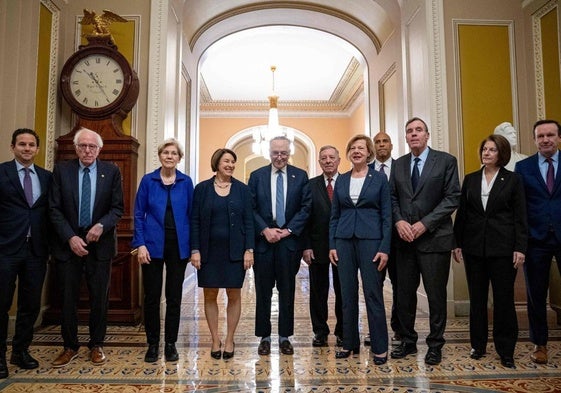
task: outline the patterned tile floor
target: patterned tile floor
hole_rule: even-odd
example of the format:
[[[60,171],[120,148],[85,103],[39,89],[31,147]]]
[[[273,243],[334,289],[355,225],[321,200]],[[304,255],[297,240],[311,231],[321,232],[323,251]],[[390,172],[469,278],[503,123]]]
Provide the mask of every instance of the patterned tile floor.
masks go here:
[[[468,326],[465,318],[449,319],[447,327],[447,343],[443,351],[443,362],[438,366],[426,366],[423,361],[426,347],[422,341],[428,329],[427,316],[419,312],[417,324],[420,335],[419,354],[400,360],[390,360],[385,366],[375,366],[365,349],[357,356],[342,360],[334,359],[335,338],[331,335],[329,348],[315,348],[311,346],[311,327],[308,311],[308,270],[303,266],[298,276],[297,283],[295,335],[292,339],[295,349],[295,356],[279,355],[278,346],[273,344],[271,357],[259,357],[256,352],[258,341],[253,335],[254,302],[253,279],[250,271],[244,285],[242,317],[237,331],[235,357],[230,360],[215,360],[210,357],[210,337],[204,316],[201,290],[196,287],[196,281],[192,278],[185,281],[182,317],[178,347],[180,358],[179,362],[167,363],[162,359],[152,364],[144,364],[145,340],[142,326],[110,326],[105,348],[109,359],[106,365],[95,367],[87,359],[87,349],[81,348],[78,358],[65,368],[53,369],[50,364],[60,350],[61,339],[58,326],[43,327],[38,330],[31,350],[42,366],[35,370],[22,370],[10,365],[10,377],[0,381],[0,392],[113,392],[126,393],[149,392],[366,392],[443,392],[561,392],[561,329],[551,330],[550,361],[547,365],[534,365],[529,357],[532,346],[528,341],[527,331],[522,331],[515,355],[517,368],[513,370],[502,367],[491,344],[484,359],[475,362],[469,358]],[[88,339],[85,325],[79,332],[84,343]],[[391,286],[387,285],[386,299],[391,299]],[[366,331],[364,317],[360,331]],[[225,297],[222,293],[222,312]]]

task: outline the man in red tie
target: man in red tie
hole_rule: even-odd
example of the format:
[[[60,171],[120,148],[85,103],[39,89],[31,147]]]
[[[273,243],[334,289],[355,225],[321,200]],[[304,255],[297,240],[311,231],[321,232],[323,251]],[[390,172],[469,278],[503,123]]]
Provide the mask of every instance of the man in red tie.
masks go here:
[[[546,309],[551,263],[554,256],[561,271],[561,222],[559,218],[561,214],[561,177],[559,171],[560,152],[558,147],[561,142],[561,126],[556,120],[540,120],[534,124],[533,131],[534,141],[538,150],[536,154],[516,163],[515,172],[519,173],[523,180],[526,196],[529,232],[528,246],[524,266],[526,280],[527,302],[530,336],[530,341],[535,345],[531,358],[533,362],[545,365],[548,361],[547,345],[548,335],[547,314]]]
[[[309,267],[310,300],[309,305],[314,337],[312,343],[313,347],[324,347],[328,345],[327,338],[330,332],[328,324],[329,269],[330,265],[332,269],[333,285],[335,293],[335,306],[336,324],[334,332],[338,346],[342,346],[342,331],[343,333],[341,294],[337,267],[331,264],[329,260],[329,223],[331,212],[331,201],[340,162],[339,152],[335,147],[327,145],[320,148],[319,157],[319,163],[323,173],[309,180],[309,186],[312,198],[312,206],[306,234],[307,245],[302,257]]]

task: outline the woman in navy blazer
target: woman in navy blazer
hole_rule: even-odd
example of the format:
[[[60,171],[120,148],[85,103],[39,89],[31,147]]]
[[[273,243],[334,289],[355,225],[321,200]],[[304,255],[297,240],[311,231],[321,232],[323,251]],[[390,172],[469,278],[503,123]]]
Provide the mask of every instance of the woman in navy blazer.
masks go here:
[[[487,306],[489,283],[491,283],[493,292],[493,337],[496,350],[504,367],[514,368],[513,356],[518,333],[518,328],[514,300],[514,284],[517,270],[524,262],[527,244],[527,224],[525,199],[523,186],[520,176],[504,168],[511,156],[511,148],[507,139],[499,135],[491,135],[480,143],[479,153],[483,168],[466,176],[463,183],[460,202],[455,221],[454,229],[457,245],[453,255],[456,262],[464,261],[470,298],[470,337],[472,348],[470,356],[473,360],[485,356],[488,334]]]
[[[138,260],[142,267],[144,291],[144,315],[147,340],[149,346],[144,359],[147,362],[154,362],[158,359],[160,334],[160,303],[163,281],[163,267],[166,266],[166,282],[165,287],[166,305],[165,328],[165,357],[167,361],[175,361],[179,358],[175,345],[177,340],[180,318],[180,310],[185,269],[190,255],[190,218],[193,195],[193,184],[191,178],[175,168],[184,155],[183,147],[174,138],[164,141],[158,148],[158,155],[162,166],[143,177],[136,195],[134,214],[134,235],[131,246],[138,249]]]
[[[211,178],[198,184],[195,189],[191,225],[191,262],[197,270],[198,286],[204,288],[205,314],[212,338],[211,356],[216,359],[231,359],[234,355],[234,337],[241,312],[241,290],[245,276],[245,271],[253,266],[254,230],[253,213],[250,190],[246,185],[232,177],[237,159],[236,155],[231,149],[217,149],[211,158],[211,168],[217,174]],[[224,343],[224,351],[221,350],[222,343],[219,337],[217,296],[220,288],[225,288],[228,297],[227,314],[227,333]]]
[[[360,352],[360,342],[358,316],[358,270],[360,270],[366,307],[371,344],[375,364],[380,365],[387,362],[388,335],[383,296],[384,271],[390,250],[391,234],[391,203],[389,187],[386,176],[367,166],[374,157],[374,147],[370,138],[365,135],[357,135],[348,142],[346,150],[347,157],[353,164],[352,170],[340,176],[335,184],[329,232],[330,240],[330,261],[338,267],[343,303],[343,350],[336,352],[336,358],[345,358]]]

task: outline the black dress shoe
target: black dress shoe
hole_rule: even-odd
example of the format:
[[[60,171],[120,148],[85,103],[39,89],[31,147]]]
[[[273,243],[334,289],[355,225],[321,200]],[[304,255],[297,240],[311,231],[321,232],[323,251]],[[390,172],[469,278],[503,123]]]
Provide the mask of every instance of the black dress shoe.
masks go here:
[[[360,352],[360,348],[356,348],[352,350],[347,350],[337,351],[335,354],[335,358],[338,359],[342,359],[350,357],[353,354],[359,354]]]
[[[18,366],[23,369],[34,369],[39,367],[38,361],[32,357],[26,349],[19,351],[13,352],[10,359],[10,363]]]
[[[0,379],[4,379],[8,377],[9,373],[8,374],[8,369],[6,361],[5,355],[0,355]]]
[[[336,338],[336,346],[342,347],[343,345],[343,339],[342,337],[337,335]]]
[[[223,350],[222,357],[225,361],[226,360],[230,359],[234,357],[235,349],[235,343],[233,343],[233,348],[231,352]]]
[[[144,361],[148,363],[152,363],[157,361],[159,356],[159,344],[149,344],[149,346],[146,352],[144,359]]]
[[[470,354],[470,358],[476,360],[478,360],[485,356],[486,352],[485,350],[475,349],[471,349]]]
[[[512,368],[512,369],[516,368],[515,365],[513,357],[507,356],[501,356],[501,363],[504,367],[508,368]]]
[[[261,340],[261,341],[258,347],[258,354],[263,356],[270,355],[271,350],[270,347],[270,341],[266,340]]]
[[[166,361],[176,361],[180,358],[179,357],[175,344],[175,343],[165,343],[164,352],[165,357]]]
[[[328,345],[326,336],[316,335],[315,335],[312,342],[312,346],[315,347],[327,347]]]
[[[395,359],[400,359],[405,357],[409,355],[410,354],[415,354],[417,353],[417,349],[416,344],[412,343],[408,343],[402,342],[401,344],[395,347],[396,348],[391,351],[391,357]]]
[[[442,356],[441,353],[441,349],[437,348],[429,348],[429,349],[425,357],[425,363],[429,365],[436,365],[440,364]]]
[[[294,350],[292,345],[289,340],[283,340],[279,345],[280,350],[282,354],[287,355],[292,355],[294,354]]]

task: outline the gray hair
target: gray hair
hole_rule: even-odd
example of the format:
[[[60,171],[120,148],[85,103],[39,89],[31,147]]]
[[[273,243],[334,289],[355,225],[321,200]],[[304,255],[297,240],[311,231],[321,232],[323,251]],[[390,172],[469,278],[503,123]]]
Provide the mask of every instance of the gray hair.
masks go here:
[[[82,126],[76,133],[73,139],[74,146],[75,145],[77,145],[79,140],[83,133],[92,133],[95,135],[97,142],[98,147],[101,149],[103,146],[103,140],[101,136],[96,132],[87,128],[83,127]]]

